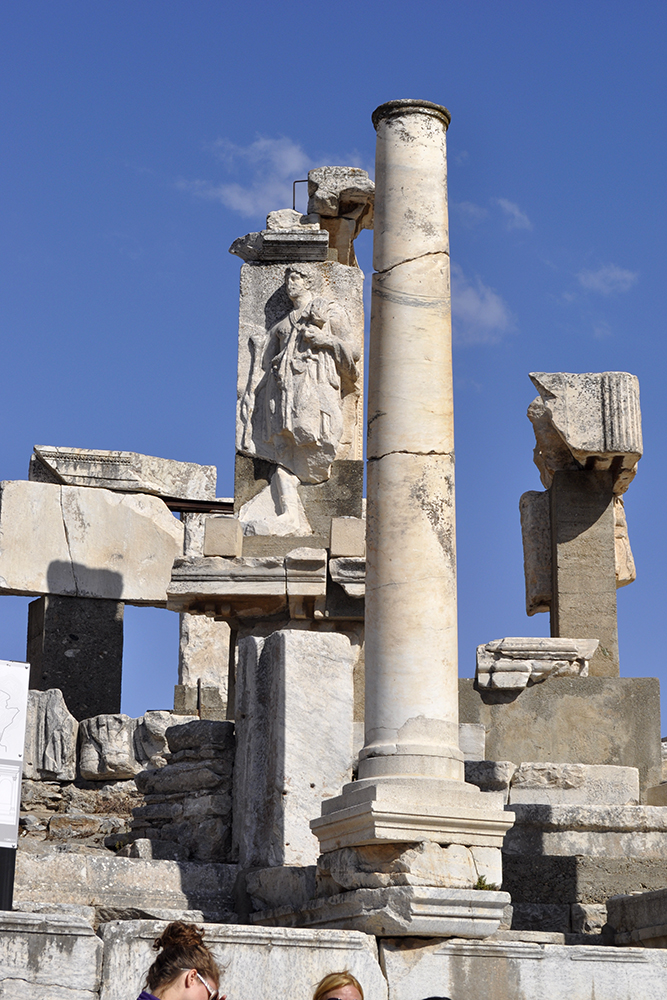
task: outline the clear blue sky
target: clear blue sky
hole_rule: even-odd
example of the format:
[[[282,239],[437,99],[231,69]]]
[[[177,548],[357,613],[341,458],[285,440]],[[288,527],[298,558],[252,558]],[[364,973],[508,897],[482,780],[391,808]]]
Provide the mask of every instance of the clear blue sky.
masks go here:
[[[535,394],[526,372],[627,370],[640,376],[646,454],[625,500],[639,580],[618,593],[622,674],[667,678],[663,651],[666,459],[664,385],[666,365],[665,198],[665,44],[667,8],[664,2],[444,2],[234,3],[208,0],[20,0],[0,7],[0,77],[2,88],[2,226],[0,230],[3,434],[0,439],[0,479],[25,478],[33,443],[127,450],[218,465],[218,495],[232,492],[239,261],[226,253],[234,237],[262,227],[265,211],[289,205],[291,181],[319,164],[341,163],[373,168],[372,109],[391,98],[419,97],[445,104],[453,114],[449,135],[451,243],[454,279],[460,642],[460,673],[472,677],[476,644],[507,635],[548,635],[548,616],[525,617],[518,498],[527,489],[541,489],[532,460],[533,436],[524,411]],[[177,657],[177,616],[162,610],[127,609],[124,706],[130,714],[171,704]],[[26,598],[1,598],[0,657],[25,657]],[[370,271],[370,234],[359,248],[363,268]]]

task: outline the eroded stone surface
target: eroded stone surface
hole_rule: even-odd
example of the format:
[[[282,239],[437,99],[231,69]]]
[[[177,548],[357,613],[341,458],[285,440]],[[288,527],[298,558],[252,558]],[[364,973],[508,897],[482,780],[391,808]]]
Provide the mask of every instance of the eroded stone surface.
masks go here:
[[[29,690],[23,772],[24,779],[71,781],[76,777],[76,759],[78,724],[67,708],[62,693],[58,688],[45,691]]]
[[[598,639],[534,638],[521,638],[513,637],[493,641],[477,647],[477,663],[476,680],[479,688],[512,689],[521,689],[530,684],[542,682],[548,677],[579,676],[588,677],[588,665],[599,644]]]

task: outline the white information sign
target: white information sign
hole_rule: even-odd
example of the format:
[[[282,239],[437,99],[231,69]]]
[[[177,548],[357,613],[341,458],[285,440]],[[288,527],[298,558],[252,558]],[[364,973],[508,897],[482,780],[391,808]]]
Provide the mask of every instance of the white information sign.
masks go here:
[[[16,848],[18,844],[18,831],[27,710],[30,665],[23,662],[0,660],[0,847]]]

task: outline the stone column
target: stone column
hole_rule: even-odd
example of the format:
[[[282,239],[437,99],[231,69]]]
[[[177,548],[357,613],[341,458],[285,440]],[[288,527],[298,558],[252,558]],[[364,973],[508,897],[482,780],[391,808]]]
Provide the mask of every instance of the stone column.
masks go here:
[[[458,745],[458,705],[452,372],[446,164],[446,133],[450,118],[448,110],[430,102],[405,100],[382,105],[372,116],[377,133],[374,274],[369,359],[365,745],[360,755],[358,779],[344,787],[342,795],[323,803],[322,816],[311,824],[324,854],[349,846],[364,850],[369,844],[431,841],[441,845],[499,848],[514,816],[502,811],[502,803],[464,782],[463,758]]]
[[[446,109],[428,102],[396,101],[380,106],[372,118],[377,131],[374,267],[369,366],[366,621],[366,739],[359,770],[360,779],[389,774],[416,774],[463,780],[462,756],[458,747],[457,643],[453,417],[449,259],[446,171],[446,132],[451,117]]]

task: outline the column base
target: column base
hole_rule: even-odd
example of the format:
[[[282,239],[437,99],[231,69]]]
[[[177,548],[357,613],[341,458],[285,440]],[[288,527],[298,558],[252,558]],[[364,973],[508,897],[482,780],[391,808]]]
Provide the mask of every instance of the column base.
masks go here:
[[[442,844],[455,844],[501,848],[506,831],[514,824],[514,814],[505,810],[503,793],[483,793],[476,787],[463,782],[411,777],[378,779],[374,781],[353,782],[345,786],[341,795],[322,802],[322,816],[311,821],[311,830],[320,842],[320,849],[323,854],[343,848],[386,842],[404,843],[430,841]]]
[[[251,915],[250,919],[255,925],[293,927],[316,927],[355,930],[381,937],[404,936],[484,938],[496,933],[502,920],[504,908],[511,902],[509,893],[408,885],[374,889],[360,889],[325,898],[313,899],[297,910],[285,906],[272,911],[264,911]]]

